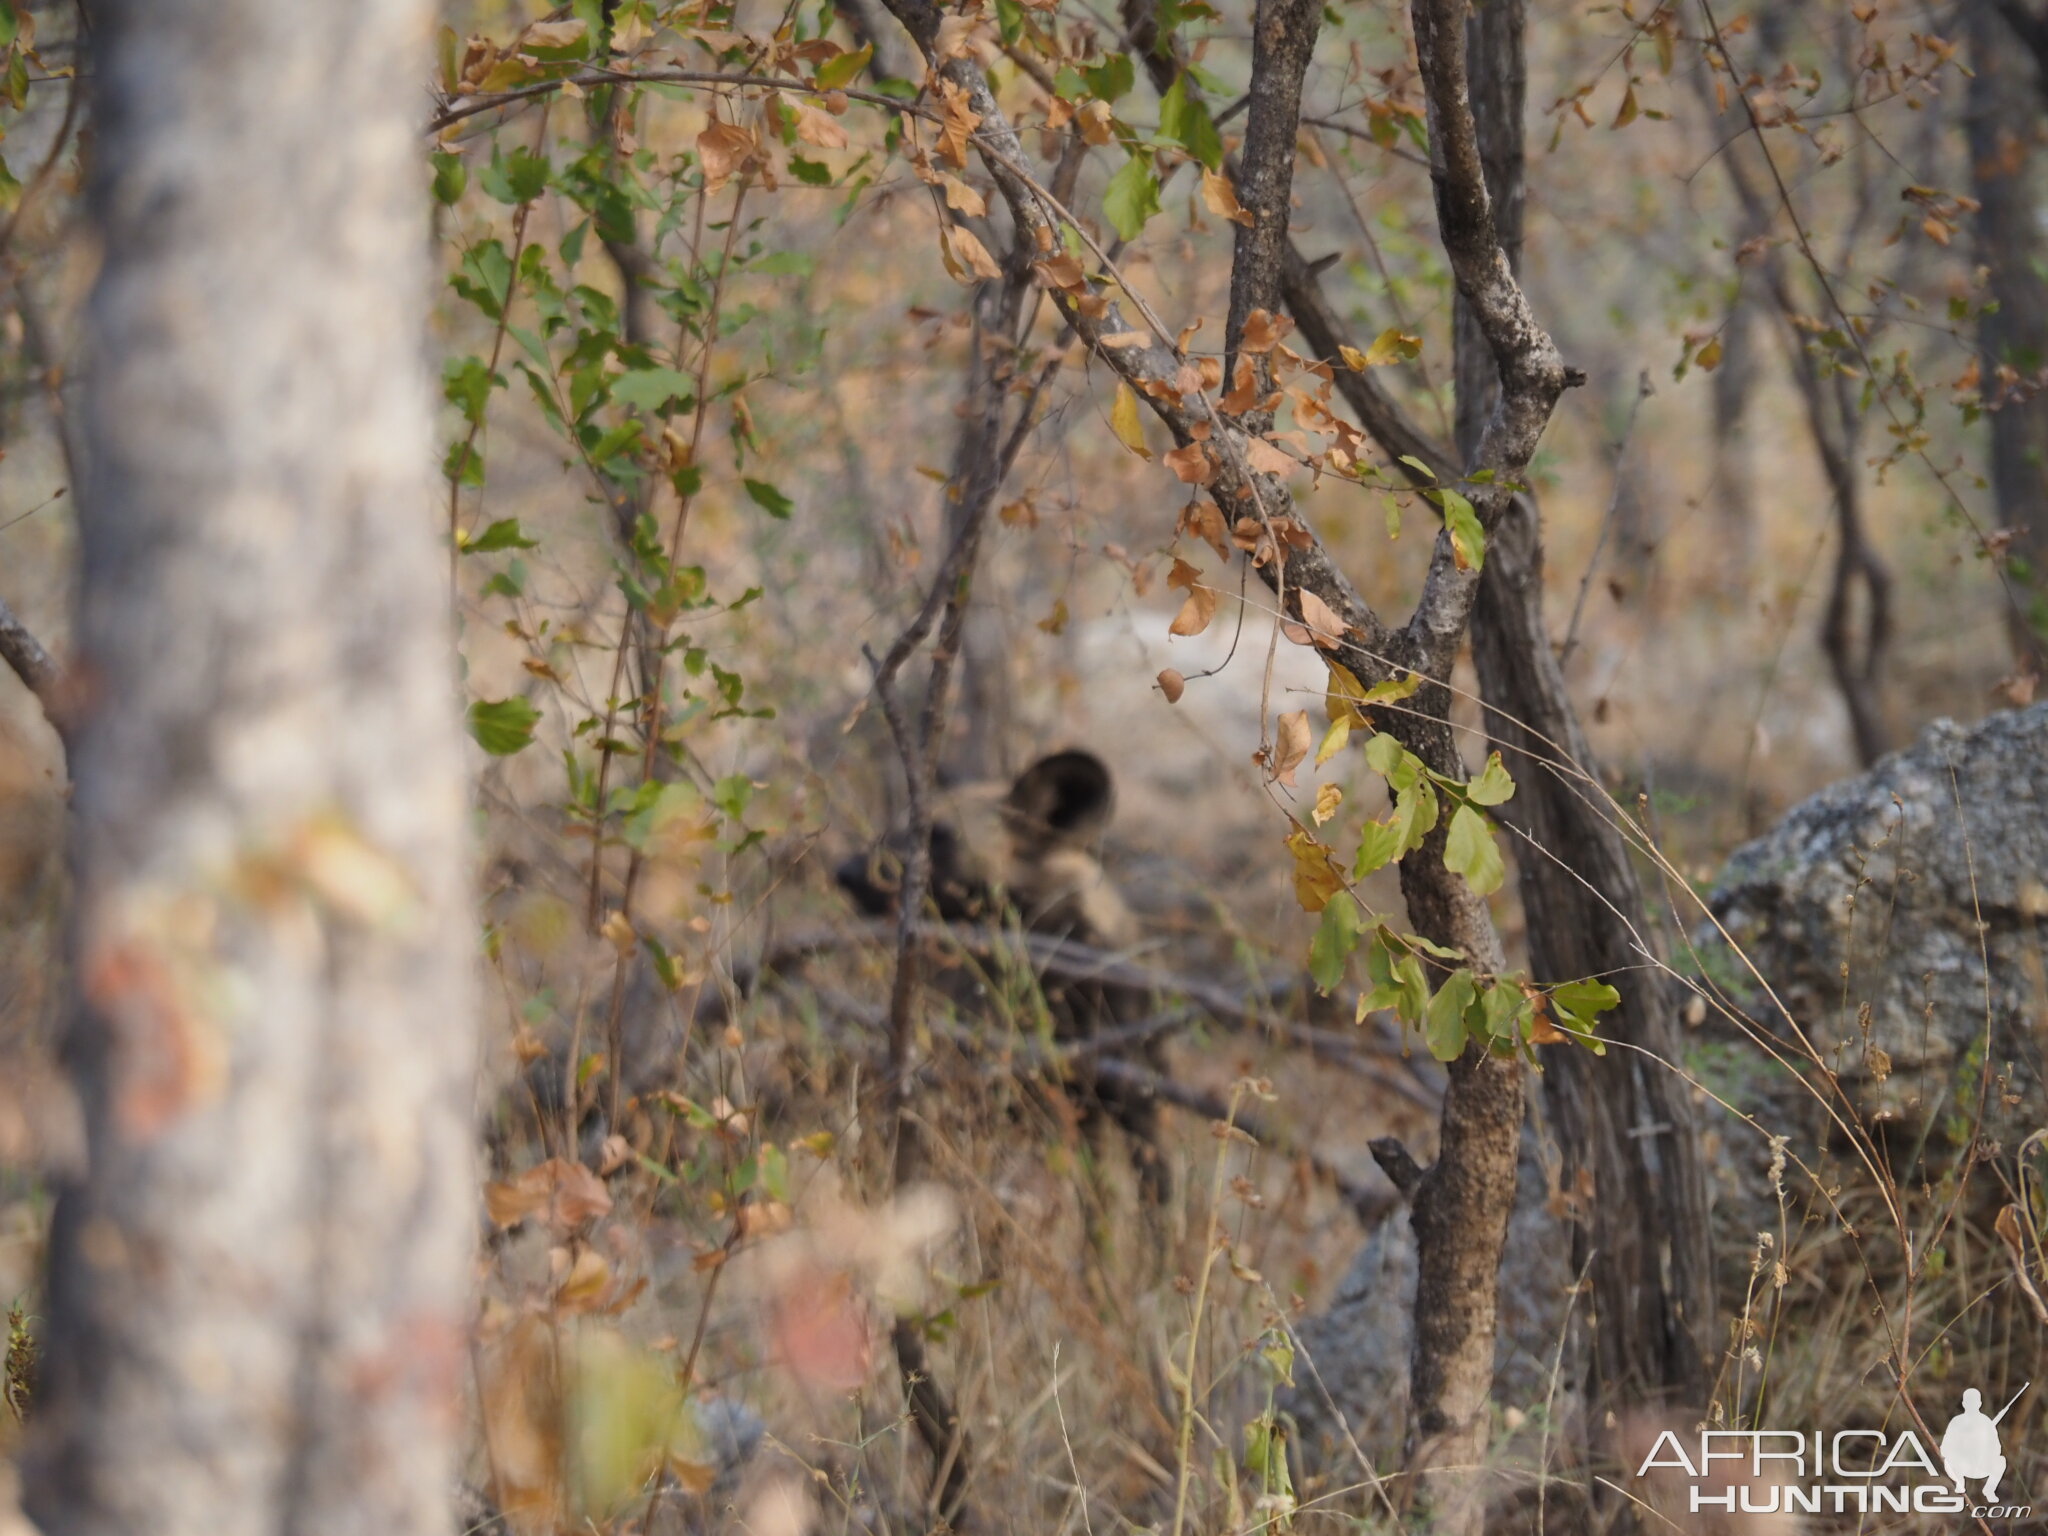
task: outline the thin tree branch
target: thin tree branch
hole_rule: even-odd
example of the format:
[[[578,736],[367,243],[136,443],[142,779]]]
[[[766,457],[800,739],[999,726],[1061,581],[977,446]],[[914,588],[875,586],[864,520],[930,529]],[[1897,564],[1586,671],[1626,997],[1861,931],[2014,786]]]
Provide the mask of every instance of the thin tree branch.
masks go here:
[[[4,599],[0,599],[0,657],[39,701],[49,722],[68,747],[70,738],[70,711],[64,693],[62,670],[39,640],[18,617]]]

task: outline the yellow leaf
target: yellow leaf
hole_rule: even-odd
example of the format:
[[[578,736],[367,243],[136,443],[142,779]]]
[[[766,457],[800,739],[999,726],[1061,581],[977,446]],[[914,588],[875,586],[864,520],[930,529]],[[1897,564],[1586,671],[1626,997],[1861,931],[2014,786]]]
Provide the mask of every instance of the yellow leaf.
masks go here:
[[[1334,661],[1326,661],[1330,683],[1326,695],[1326,718],[1333,723],[1342,718],[1361,728],[1369,723],[1359,706],[1365,702],[1366,688],[1346,667]]]
[[[564,1310],[572,1313],[589,1310],[600,1300],[610,1279],[611,1272],[608,1262],[594,1250],[585,1248],[576,1255],[572,1267],[557,1292],[555,1303]]]
[[[1396,327],[1390,327],[1380,333],[1364,352],[1360,353],[1354,348],[1342,348],[1343,360],[1355,371],[1412,360],[1419,356],[1422,344],[1421,337],[1402,332]]]
[[[1145,446],[1143,429],[1138,400],[1135,392],[1127,382],[1118,381],[1111,412],[1111,425],[1116,436],[1128,449],[1146,459],[1152,457]]]
[[[1320,767],[1343,750],[1347,744],[1352,726],[1349,714],[1341,714],[1330,722],[1315,756],[1315,766]],[[1334,785],[1325,785],[1319,793],[1315,818],[1319,825],[1329,818],[1324,812],[1323,791],[1334,789]],[[1330,808],[1334,810],[1334,800]]]
[[[1340,786],[1332,783],[1319,785],[1315,805],[1310,815],[1318,826],[1326,824],[1335,815],[1343,800],[1343,792]],[[1340,722],[1332,727],[1333,734],[1341,725],[1348,735],[1348,722]],[[1325,754],[1319,752],[1317,760],[1319,766],[1325,759]]]
[[[1361,697],[1361,703],[1370,704],[1404,700],[1415,693],[1423,681],[1422,674],[1408,671],[1400,677],[1384,681],[1365,691]]]
[[[1626,89],[1624,97],[1611,126],[1616,129],[1624,127],[1637,118],[1639,109],[1632,81]]]
[[[1704,371],[1711,372],[1716,368],[1722,359],[1723,352],[1722,343],[1719,337],[1714,337],[1698,350],[1695,360],[1696,364]]]
[[[1328,848],[1317,840],[1307,829],[1298,827],[1285,841],[1294,863],[1293,879],[1298,902],[1306,912],[1319,913],[1334,894],[1343,889],[1343,880]]]

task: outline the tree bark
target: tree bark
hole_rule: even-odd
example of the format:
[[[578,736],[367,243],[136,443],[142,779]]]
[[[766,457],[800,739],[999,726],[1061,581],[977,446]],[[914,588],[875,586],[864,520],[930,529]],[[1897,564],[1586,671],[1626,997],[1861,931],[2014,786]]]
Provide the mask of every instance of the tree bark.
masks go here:
[[[1590,1279],[1589,1354],[1573,1364],[1590,1402],[1609,1406],[1663,1400],[1704,1407],[1709,1383],[1701,1343],[1714,1316],[1705,1178],[1691,1103],[1675,1071],[1683,1047],[1671,995],[1654,969],[1645,902],[1629,850],[1566,688],[1544,615],[1542,524],[1531,496],[1515,497],[1491,540],[1473,621],[1473,650],[1490,736],[1517,779],[1518,791],[1501,813],[1518,835],[1517,871],[1533,971],[1541,982],[1588,976],[1611,979],[1623,1000],[1603,1022],[1603,1034],[1628,1047],[1600,1057],[1575,1049],[1548,1052],[1543,1084],[1558,1130],[1567,1193],[1591,1184],[1591,1197],[1574,1205],[1573,1265]],[[1503,249],[1519,265],[1524,197],[1525,0],[1500,0],[1475,11],[1467,27],[1475,110]],[[1462,304],[1457,315],[1456,385],[1460,453],[1470,459],[1498,383],[1493,358]]]
[[[1408,1464],[1431,1507],[1432,1528],[1448,1536],[1476,1536],[1483,1522],[1484,1486],[1472,1473],[1486,1447],[1500,1257],[1512,1200],[1521,1103],[1521,1065],[1476,1046],[1449,1073],[1437,1166],[1411,1180],[1419,1254]],[[1201,442],[1212,494],[1227,523],[1299,529],[1286,554],[1258,567],[1290,617],[1302,619],[1301,594],[1314,593],[1343,627],[1335,657],[1367,685],[1411,671],[1427,680],[1387,728],[1439,772],[1463,774],[1448,722],[1448,675],[1465,640],[1481,573],[1459,558],[1448,532],[1439,533],[1417,605],[1405,622],[1393,629],[1364,600],[1308,524],[1281,477],[1250,468],[1247,423],[1182,384],[1185,360],[1161,323],[1142,309],[1151,338],[1134,344],[1118,299],[1084,307],[1085,279],[1054,291],[1054,301],[1075,335],[1159,417],[1182,448]],[[1474,454],[1471,505],[1483,529],[1498,526],[1512,485],[1523,476],[1564,389],[1583,382],[1538,323],[1495,237],[1465,76],[1465,0],[1414,0],[1412,15],[1426,97],[1440,237],[1459,290],[1478,320],[1504,385]],[[1059,249],[1063,216],[1028,177],[1022,146],[977,61],[955,56],[934,64],[935,89],[955,94],[979,122],[972,142],[1024,240],[1043,251]],[[1400,864],[1403,892],[1418,934],[1459,950],[1475,973],[1498,974],[1505,966],[1486,902],[1443,865],[1443,827]],[[1289,248],[1283,238],[1233,270],[1232,310],[1277,309],[1288,286]],[[1257,23],[1273,69],[1304,55],[1285,37],[1265,38],[1266,26],[1314,30],[1319,11],[1269,0]],[[1251,185],[1273,188],[1272,210],[1286,210],[1294,139],[1273,133],[1259,141],[1279,164],[1244,167]],[[939,10],[927,0],[886,0],[929,59],[938,59]],[[1254,79],[1253,101],[1274,85]]]
[[[2043,371],[2048,368],[2048,283],[2041,275],[2040,207],[2032,182],[2043,99],[2036,88],[2043,66],[2017,46],[2013,28],[1990,0],[1978,0],[1967,8],[1972,77],[1967,98],[1968,143],[1973,193],[1981,205],[1973,221],[1977,259],[1989,269],[1991,308],[1978,318],[1982,384],[1990,422],[1990,474],[2001,527],[2017,529],[2009,571],[2020,606],[2009,624],[2018,667],[2039,677],[2048,668],[2048,393],[2042,390]],[[2035,36],[2048,38],[2048,25],[2036,24]]]
[[[427,210],[417,139],[431,8],[421,0],[304,8],[253,0],[102,0],[94,9],[95,217],[104,258],[90,311],[74,809],[76,991],[65,1050],[87,1121],[88,1165],[62,1191],[50,1247],[47,1385],[27,1478],[28,1509],[46,1531],[70,1536],[381,1536],[449,1529],[472,1232],[472,933],[463,834],[467,806],[440,554],[429,532],[430,405],[422,366]]]

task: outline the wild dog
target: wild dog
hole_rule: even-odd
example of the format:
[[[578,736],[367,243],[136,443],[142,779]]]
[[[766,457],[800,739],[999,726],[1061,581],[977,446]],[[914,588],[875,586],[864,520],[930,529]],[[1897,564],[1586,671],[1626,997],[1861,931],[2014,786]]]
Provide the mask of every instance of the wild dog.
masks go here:
[[[1011,783],[966,784],[943,790],[930,828],[931,904],[942,921],[963,924],[999,924],[1012,914],[1027,931],[1104,951],[1119,952],[1135,941],[1138,925],[1099,860],[1097,849],[1114,810],[1114,785],[1107,767],[1093,754],[1069,749],[1037,760]],[[1149,1091],[1102,1079],[1084,1058],[1076,1063],[1071,1081],[1086,1132],[1096,1137],[1105,1116],[1126,1131],[1143,1198],[1156,1209],[1170,1198],[1170,1179],[1158,1138],[1159,1104]],[[1144,1018],[1151,1000],[1140,988],[1097,981],[1060,981],[1044,986],[1055,1039],[1068,1042],[1093,1038],[1113,1024]],[[838,882],[864,914],[875,918],[895,914],[905,842],[900,831],[868,854],[848,859],[837,871]],[[1153,1069],[1163,1065],[1156,1035],[1136,1048]]]

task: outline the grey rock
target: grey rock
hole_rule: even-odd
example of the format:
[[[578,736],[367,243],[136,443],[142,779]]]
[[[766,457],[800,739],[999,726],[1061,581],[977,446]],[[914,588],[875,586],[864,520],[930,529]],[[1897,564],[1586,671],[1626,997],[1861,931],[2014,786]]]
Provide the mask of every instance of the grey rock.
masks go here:
[[[1384,1472],[1396,1465],[1405,1422],[1417,1256],[1408,1210],[1403,1205],[1370,1231],[1324,1311],[1296,1326],[1299,1348],[1294,1387],[1282,1394],[1278,1405],[1294,1417],[1304,1463],[1309,1469],[1337,1466],[1352,1453],[1346,1434]],[[1525,1132],[1503,1266],[1495,1363],[1495,1401],[1502,1406],[1569,1420],[1578,1413],[1567,1352],[1563,1376],[1556,1371],[1560,1340],[1571,1324],[1571,1233],[1552,1211],[1538,1134],[1533,1128]]]
[[[2041,920],[2048,917],[2048,703],[1992,715],[1972,728],[1937,720],[1912,746],[1802,802],[1766,835],[1736,850],[1709,900],[1711,912],[1770,988],[1767,992],[1718,933],[1703,931],[1704,968],[1796,1057],[1801,1030],[1867,1126],[1883,1125],[1893,1147],[1951,1145],[1983,1104],[1985,1132],[1995,1140],[2042,1123],[2042,1028],[2048,1021],[2048,949]],[[1820,1121],[1819,1103],[1786,1072],[1762,1093],[1809,1133]],[[1824,1086],[1825,1076],[1809,1063],[1802,1074]]]
[[[1806,1032],[1866,1124],[1885,1126],[1888,1146],[1950,1156],[1973,1120],[1990,1062],[1983,1133],[2010,1146],[2044,1117],[2042,1047],[2048,1005],[2048,702],[1964,728],[1944,719],[1868,772],[1820,791],[1731,857],[1708,905],[1740,953],[1709,923],[1694,936],[1702,970],[1789,1056],[1797,1056],[1793,1020]],[[1404,1417],[1416,1256],[1405,1208],[1370,1233],[1325,1310],[1297,1326],[1306,1363],[1281,1404],[1296,1416],[1306,1466],[1332,1468],[1349,1454],[1345,1430],[1383,1471],[1396,1461]],[[1579,1412],[1569,1372],[1552,1385],[1560,1337],[1572,1325],[1569,1227],[1552,1213],[1537,1132],[1527,1134],[1503,1267],[1495,1401],[1567,1425]],[[1823,1073],[1782,1068],[1738,1030],[1708,1025],[1694,1042],[1693,1071],[1816,1164],[1828,1122],[1812,1086],[1828,1091]],[[1715,1231],[1738,1289],[1758,1232],[1778,1227],[1767,1140],[1710,1114],[1717,1152]]]

